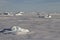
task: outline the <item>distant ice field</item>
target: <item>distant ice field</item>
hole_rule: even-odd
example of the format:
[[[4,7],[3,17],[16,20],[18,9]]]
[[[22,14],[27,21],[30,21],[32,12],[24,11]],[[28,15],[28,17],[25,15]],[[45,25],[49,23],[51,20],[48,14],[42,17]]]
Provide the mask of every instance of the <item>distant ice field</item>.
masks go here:
[[[24,35],[18,35],[6,34],[0,33],[0,40],[60,40],[60,18],[59,20],[60,16],[59,18],[52,18],[50,19],[46,18],[48,19],[43,18],[39,18],[36,16],[37,17],[33,16],[27,16],[29,15],[25,16],[20,16],[6,17],[0,17],[0,30],[4,29],[5,28],[9,28],[13,26],[20,26],[20,27],[29,29],[30,31],[34,31],[36,33]]]

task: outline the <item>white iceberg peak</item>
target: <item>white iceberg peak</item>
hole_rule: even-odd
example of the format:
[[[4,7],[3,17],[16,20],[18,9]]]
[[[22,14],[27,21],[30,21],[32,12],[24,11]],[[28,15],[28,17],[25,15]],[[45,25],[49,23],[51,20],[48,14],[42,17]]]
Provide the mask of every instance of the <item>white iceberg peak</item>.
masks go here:
[[[12,31],[23,32],[29,32],[29,30],[28,29],[24,29],[18,26],[14,26],[10,29],[12,29]]]

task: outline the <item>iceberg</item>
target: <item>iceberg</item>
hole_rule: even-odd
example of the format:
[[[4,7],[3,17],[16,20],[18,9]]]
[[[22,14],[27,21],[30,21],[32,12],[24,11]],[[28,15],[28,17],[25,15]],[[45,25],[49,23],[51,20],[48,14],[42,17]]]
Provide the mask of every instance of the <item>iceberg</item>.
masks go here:
[[[27,29],[22,28],[18,26],[13,26],[13,27],[5,29],[4,28],[1,32],[0,30],[0,33],[9,34],[14,34],[19,35],[24,34],[28,34],[30,31]]]

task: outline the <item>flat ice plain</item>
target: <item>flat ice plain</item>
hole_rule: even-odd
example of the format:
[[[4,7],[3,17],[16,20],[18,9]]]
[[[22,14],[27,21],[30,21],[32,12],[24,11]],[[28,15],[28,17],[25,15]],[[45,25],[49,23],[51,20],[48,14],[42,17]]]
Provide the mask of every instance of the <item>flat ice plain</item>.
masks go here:
[[[0,19],[0,30],[4,29],[5,28],[9,28],[13,26],[20,26],[20,27],[29,29],[30,31],[34,31],[36,33],[25,35],[18,35],[6,34],[0,33],[0,40],[60,40],[60,19],[58,18],[52,18],[50,19],[46,18],[48,19],[42,18],[37,18],[39,17],[32,15],[32,17],[29,13],[29,15],[24,14],[26,15],[20,16],[10,16],[12,17],[8,16],[7,17],[1,16]]]

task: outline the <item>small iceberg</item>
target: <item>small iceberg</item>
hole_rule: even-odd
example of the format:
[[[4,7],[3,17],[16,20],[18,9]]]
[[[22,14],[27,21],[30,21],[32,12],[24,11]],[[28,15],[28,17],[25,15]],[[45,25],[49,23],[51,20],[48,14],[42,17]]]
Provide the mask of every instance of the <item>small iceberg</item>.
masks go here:
[[[18,12],[14,15],[19,16],[23,15],[24,12]]]
[[[21,34],[26,34],[30,32],[28,29],[25,29],[18,26],[14,26],[10,29],[18,35]]]
[[[52,16],[48,14],[48,15],[44,17],[46,18],[52,18]]]
[[[0,33],[9,34],[21,35],[25,34],[29,34],[31,32],[27,29],[25,29],[18,26],[12,26],[14,27],[4,29],[0,31]]]

